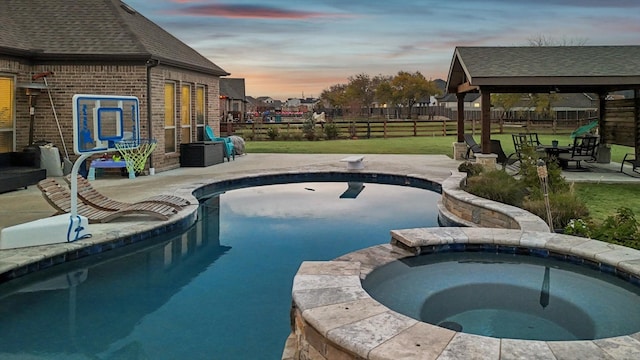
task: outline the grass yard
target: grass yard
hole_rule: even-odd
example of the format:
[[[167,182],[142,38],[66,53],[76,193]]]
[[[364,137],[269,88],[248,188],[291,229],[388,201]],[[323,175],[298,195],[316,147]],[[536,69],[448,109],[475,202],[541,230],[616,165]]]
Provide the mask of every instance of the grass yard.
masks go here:
[[[370,139],[318,141],[246,141],[246,153],[300,153],[377,154],[439,154],[452,155],[452,145],[456,140],[456,136],[435,136],[433,137],[411,137],[380,139]],[[586,203],[595,222],[602,222],[606,217],[614,214],[619,207],[624,206],[630,208],[639,218],[640,214],[640,184],[576,184],[575,189],[579,197]],[[492,134],[492,139],[498,139],[507,155],[514,151],[512,139],[510,134]],[[571,138],[567,135],[539,135],[540,141],[545,144],[550,144],[552,140],[558,140],[561,145],[573,144]],[[613,145],[611,149],[611,157],[613,162],[621,162],[625,153],[633,152],[633,148],[629,147]],[[480,135],[478,134],[475,141],[480,142]]]
[[[623,206],[629,208],[633,211],[637,218],[640,218],[640,184],[593,184],[579,183],[574,185],[574,189],[579,198],[583,200],[589,209],[590,214],[596,222],[601,222],[609,216],[614,214],[618,208]]]

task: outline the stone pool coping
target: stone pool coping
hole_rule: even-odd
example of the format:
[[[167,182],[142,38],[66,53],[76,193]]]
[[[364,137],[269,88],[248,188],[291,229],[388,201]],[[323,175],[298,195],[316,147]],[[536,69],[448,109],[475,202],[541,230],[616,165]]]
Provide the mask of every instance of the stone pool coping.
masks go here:
[[[549,232],[549,227],[543,219],[521,208],[497,202],[476,196],[461,189],[461,185],[466,181],[466,173],[454,172],[442,182],[441,198],[438,203],[440,224],[447,226],[457,226],[514,229],[518,229],[545,232]]]
[[[565,256],[567,260],[597,267],[633,282],[640,284],[640,251],[595,240],[545,232],[481,228],[421,228],[391,231],[391,244],[379,245],[342,256],[332,261],[316,262],[303,262],[293,281],[292,324],[299,351],[306,353],[298,358],[323,359],[454,359],[469,358],[502,360],[519,358],[554,359],[625,359],[640,358],[640,333],[588,341],[536,341],[493,338],[458,332],[421,322],[398,313],[377,302],[362,288],[361,281],[374,269],[395,260],[449,247],[482,246],[508,247],[521,252],[530,251],[537,256]]]

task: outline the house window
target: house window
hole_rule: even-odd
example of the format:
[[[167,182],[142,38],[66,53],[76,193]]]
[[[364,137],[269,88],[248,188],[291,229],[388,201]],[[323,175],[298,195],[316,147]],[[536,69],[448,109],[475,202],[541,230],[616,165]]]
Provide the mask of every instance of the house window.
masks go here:
[[[205,112],[205,90],[204,86],[199,85],[196,89],[196,127],[197,141],[204,141]]]
[[[175,113],[176,105],[176,88],[175,83],[165,83],[165,106],[165,153],[169,153],[176,152],[176,111]]]
[[[181,138],[180,143],[191,143],[191,85],[182,85],[181,90]]]
[[[0,77],[0,152],[11,152],[14,148],[14,128],[15,124],[14,117],[15,112],[14,110],[15,106],[14,101],[14,77]]]

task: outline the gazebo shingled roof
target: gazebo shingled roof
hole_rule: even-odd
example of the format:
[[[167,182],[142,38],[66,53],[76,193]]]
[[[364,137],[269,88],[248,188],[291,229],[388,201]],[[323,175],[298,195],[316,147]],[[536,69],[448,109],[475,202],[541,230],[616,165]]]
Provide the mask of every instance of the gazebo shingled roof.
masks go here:
[[[587,92],[596,93],[601,97],[600,107],[603,108],[605,95],[613,91],[634,89],[636,102],[640,92],[640,46],[562,46],[540,47],[528,46],[524,47],[456,47],[450,67],[447,82],[447,92],[454,94],[462,94],[473,91],[482,93],[482,149],[490,149],[490,93],[548,93],[552,92],[571,93],[580,93]],[[464,126],[464,112],[458,110],[458,142],[463,142]],[[635,115],[636,129],[640,126],[637,112]],[[460,109],[463,96],[458,99]]]

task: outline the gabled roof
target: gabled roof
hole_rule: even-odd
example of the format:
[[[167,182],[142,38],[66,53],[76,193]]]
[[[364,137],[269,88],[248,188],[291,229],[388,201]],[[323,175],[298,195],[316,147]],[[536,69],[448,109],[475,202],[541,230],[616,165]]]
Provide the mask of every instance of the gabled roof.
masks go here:
[[[315,104],[320,101],[320,99],[312,98],[303,98],[305,99],[300,99],[300,103],[303,104]]]
[[[537,47],[529,46],[525,47],[459,47],[455,49],[448,76],[447,89],[450,93],[460,92],[459,86],[471,90],[481,87],[493,92],[547,92],[551,90],[565,92],[605,92],[635,88],[640,88],[640,46],[571,46]]]
[[[245,94],[245,78],[220,78],[220,95],[225,96],[230,99],[246,101]]]
[[[113,61],[157,60],[161,63],[219,76],[229,75],[228,73],[187,45],[119,0],[84,0],[80,1],[58,0],[1,0],[0,8],[0,54],[27,58],[37,61],[58,61],[80,60]]]

